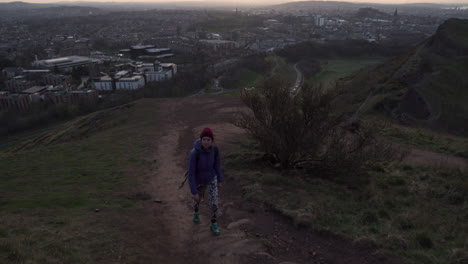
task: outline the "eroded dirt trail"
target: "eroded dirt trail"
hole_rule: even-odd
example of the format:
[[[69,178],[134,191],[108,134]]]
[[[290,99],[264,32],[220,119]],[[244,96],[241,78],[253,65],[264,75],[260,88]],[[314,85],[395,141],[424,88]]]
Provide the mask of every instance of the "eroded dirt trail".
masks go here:
[[[201,223],[193,224],[192,217],[191,198],[188,187],[188,182],[180,191],[178,188],[183,178],[187,165],[188,154],[201,128],[208,126],[214,129],[215,135],[222,135],[216,142],[222,150],[227,144],[226,140],[233,137],[236,132],[242,133],[231,125],[227,120],[239,102],[235,100],[227,100],[222,106],[214,100],[203,100],[203,102],[196,98],[189,98],[177,100],[178,104],[174,104],[174,100],[160,100],[158,108],[160,109],[158,120],[163,136],[154,139],[155,149],[154,160],[156,160],[156,165],[145,191],[151,194],[155,202],[151,212],[153,218],[161,228],[157,230],[158,236],[153,238],[163,243],[153,243],[156,247],[158,263],[242,263],[246,256],[255,252],[264,251],[263,245],[248,238],[244,232],[237,228],[224,228],[230,223],[224,223],[226,209],[229,205],[223,204],[222,190],[220,194],[220,215],[219,220],[222,233],[219,237],[214,237],[209,229],[209,211],[206,200],[202,205],[201,212]]]

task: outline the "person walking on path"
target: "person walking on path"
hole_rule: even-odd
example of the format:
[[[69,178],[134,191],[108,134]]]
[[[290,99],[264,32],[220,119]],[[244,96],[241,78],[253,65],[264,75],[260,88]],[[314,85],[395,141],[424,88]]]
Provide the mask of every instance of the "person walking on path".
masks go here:
[[[200,135],[200,138],[195,141],[194,146],[190,154],[188,176],[190,189],[194,203],[194,211],[193,220],[196,224],[200,222],[199,207],[201,199],[204,195],[206,189],[208,190],[209,200],[209,204],[211,208],[211,230],[215,235],[219,235],[220,231],[217,222],[218,200],[218,191],[221,187],[223,179],[223,176],[221,168],[221,157],[218,149],[214,143],[214,136],[213,131],[209,128],[204,128]]]

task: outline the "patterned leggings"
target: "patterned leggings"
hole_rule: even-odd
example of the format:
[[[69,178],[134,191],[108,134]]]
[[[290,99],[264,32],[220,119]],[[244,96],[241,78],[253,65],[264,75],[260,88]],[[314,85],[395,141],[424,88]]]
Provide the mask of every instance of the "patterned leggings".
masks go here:
[[[194,208],[195,212],[199,211],[200,200],[204,197],[205,191],[205,189],[208,189],[209,199],[209,204],[211,208],[212,215],[211,220],[212,223],[215,223],[217,219],[218,203],[218,195],[217,180],[215,177],[212,181],[207,184],[203,185],[198,185],[197,188],[198,193],[199,193],[200,198],[199,202],[194,200]]]

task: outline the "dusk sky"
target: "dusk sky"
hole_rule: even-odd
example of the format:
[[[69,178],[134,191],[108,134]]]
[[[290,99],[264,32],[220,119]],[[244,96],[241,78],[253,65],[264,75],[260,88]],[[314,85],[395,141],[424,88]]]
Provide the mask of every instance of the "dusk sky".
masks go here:
[[[468,0],[355,0],[351,1],[344,1],[347,2],[360,2],[358,3],[367,2],[371,3],[394,4],[420,3],[428,3],[451,4],[464,4],[468,5]],[[258,0],[254,1],[248,0],[239,0],[235,1],[231,0],[220,0],[216,1],[210,1],[221,3],[221,2],[230,3],[238,3],[261,4],[276,4],[289,2],[293,2],[295,1],[279,0]],[[116,0],[111,1],[107,0],[89,0],[89,2],[177,2],[184,1],[182,2],[194,1],[198,0],[141,0],[136,1]],[[23,1],[25,2],[34,3],[43,3],[66,2],[77,2],[75,1],[58,1],[36,0]],[[13,2],[10,0],[0,0],[0,2]],[[203,0],[198,2],[204,2]],[[80,1],[83,2],[88,2],[86,1]]]

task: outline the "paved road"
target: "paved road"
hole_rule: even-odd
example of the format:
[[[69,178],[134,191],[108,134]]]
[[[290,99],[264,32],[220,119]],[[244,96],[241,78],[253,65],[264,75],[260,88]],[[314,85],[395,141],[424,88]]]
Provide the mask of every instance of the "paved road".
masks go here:
[[[300,91],[302,87],[303,81],[303,75],[302,73],[297,66],[297,62],[294,66],[295,72],[296,70],[296,76],[297,74],[296,80],[294,86],[291,87],[291,92],[294,96],[298,94]]]

